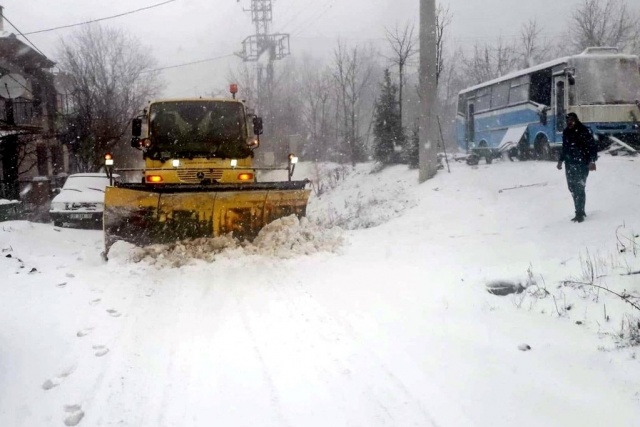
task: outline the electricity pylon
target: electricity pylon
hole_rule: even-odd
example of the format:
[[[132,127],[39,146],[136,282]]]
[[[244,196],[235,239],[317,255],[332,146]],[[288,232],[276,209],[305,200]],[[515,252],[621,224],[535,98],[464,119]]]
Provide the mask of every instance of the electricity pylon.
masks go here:
[[[250,13],[255,27],[255,34],[244,39],[242,43],[242,51],[235,53],[246,62],[254,62],[257,66],[257,107],[263,116],[270,116],[274,76],[274,61],[282,59],[290,54],[289,34],[276,33],[272,34],[270,30],[273,15],[272,0],[251,0],[250,9],[243,9]]]

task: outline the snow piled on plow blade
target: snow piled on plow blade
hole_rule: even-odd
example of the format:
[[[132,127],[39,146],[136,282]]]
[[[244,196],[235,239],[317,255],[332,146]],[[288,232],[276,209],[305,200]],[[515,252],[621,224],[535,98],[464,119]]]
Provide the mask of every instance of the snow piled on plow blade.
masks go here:
[[[265,256],[279,258],[290,258],[322,252],[339,253],[344,243],[343,231],[338,227],[326,227],[317,225],[304,218],[299,219],[295,214],[274,221],[266,225],[252,242],[236,239],[231,234],[212,238],[200,238],[180,241],[175,243],[150,245],[142,248],[123,241],[116,242],[111,248],[108,255],[110,262],[144,262],[161,267],[179,267],[190,264],[195,260],[201,260],[207,262],[213,262],[219,257],[237,257],[251,255]]]

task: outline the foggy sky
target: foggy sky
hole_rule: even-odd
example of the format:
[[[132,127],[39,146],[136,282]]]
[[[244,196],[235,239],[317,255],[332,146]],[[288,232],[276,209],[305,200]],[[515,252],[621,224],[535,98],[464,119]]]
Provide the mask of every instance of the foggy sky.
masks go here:
[[[150,46],[161,67],[231,54],[240,50],[241,41],[255,31],[249,15],[241,10],[249,7],[250,0],[178,0],[163,6],[103,22],[104,25],[123,28],[138,37],[143,44]],[[419,0],[274,0],[274,19],[272,31],[290,33],[292,54],[300,58],[304,54],[329,56],[339,37],[347,43],[371,43],[385,49],[384,28],[407,22],[417,22]],[[547,37],[557,37],[565,31],[564,19],[580,1],[537,0],[529,2],[518,0],[449,0],[453,20],[449,33],[449,47],[471,48],[475,42],[496,41],[500,36],[509,41],[518,35],[521,24],[532,18],[537,18]],[[95,19],[155,4],[163,0],[17,0],[0,0],[0,4],[5,6],[5,14],[23,33]],[[236,57],[164,71],[162,76],[167,85],[164,95],[173,97],[206,95],[225,86],[229,69],[242,61]],[[63,30],[26,36],[55,62],[60,39],[71,35],[75,29]],[[5,22],[5,30],[14,32],[11,26]]]

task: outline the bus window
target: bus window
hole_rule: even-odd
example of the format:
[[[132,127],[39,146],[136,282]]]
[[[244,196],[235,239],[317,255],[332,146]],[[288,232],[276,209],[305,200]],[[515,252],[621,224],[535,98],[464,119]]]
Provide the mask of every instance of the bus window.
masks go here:
[[[529,83],[516,86],[512,86],[510,90],[510,94],[509,99],[511,105],[528,101],[529,99]]]
[[[496,108],[503,107],[508,105],[509,101],[510,82],[504,82],[499,84],[498,84],[492,88],[492,99],[491,104],[492,108]]]
[[[565,106],[565,85],[564,81],[557,81],[556,86],[556,129],[558,132],[562,132],[566,126],[566,120],[565,115],[566,111]]]
[[[487,110],[491,108],[491,93],[490,88],[485,88],[479,90],[477,94],[477,98],[476,100],[475,107],[477,111],[482,111]]]
[[[551,99],[552,97],[552,69],[547,69],[532,73],[531,77],[530,96],[531,101],[548,106],[552,105]]]
[[[574,84],[570,84],[569,87],[568,93],[568,97],[569,105],[577,105],[576,100],[576,85]]]
[[[465,105],[466,101],[464,95],[460,95],[458,101],[458,114],[465,115]]]

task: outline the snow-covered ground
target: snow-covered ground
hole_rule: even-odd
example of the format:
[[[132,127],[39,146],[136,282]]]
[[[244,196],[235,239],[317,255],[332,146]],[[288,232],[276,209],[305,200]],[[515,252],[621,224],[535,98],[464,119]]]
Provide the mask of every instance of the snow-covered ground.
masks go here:
[[[315,179],[308,220],[286,219],[270,226],[254,244],[240,245],[230,239],[142,249],[121,243],[114,246],[108,263],[101,261],[101,231],[68,229],[24,222],[0,222],[0,426],[323,426],[640,426],[640,367],[633,344],[640,314],[631,304],[640,289],[639,254],[640,160],[604,157],[588,181],[587,220],[581,224],[571,223],[572,205],[563,175],[552,162],[501,163],[473,168],[460,164],[419,186],[416,172],[399,165],[372,175],[370,164],[351,167],[301,165],[295,176]],[[502,297],[487,293],[486,284],[497,281],[517,282],[527,289],[521,293]],[[627,301],[593,285],[620,293]]]

